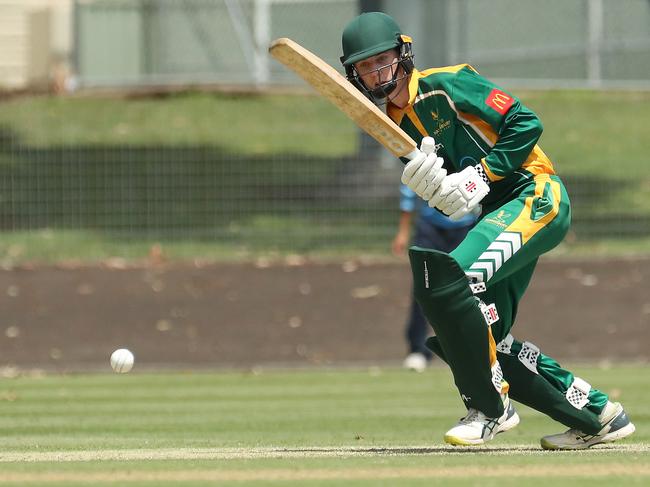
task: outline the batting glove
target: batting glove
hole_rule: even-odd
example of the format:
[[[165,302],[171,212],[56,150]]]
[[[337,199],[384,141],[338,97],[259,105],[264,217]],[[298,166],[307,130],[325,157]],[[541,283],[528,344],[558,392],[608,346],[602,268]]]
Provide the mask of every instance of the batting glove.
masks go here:
[[[444,162],[442,158],[437,156],[436,152],[434,139],[430,137],[424,137],[421,142],[420,149],[417,153],[406,165],[402,173],[401,181],[423,199],[427,202],[434,194],[447,174],[446,170],[442,167]]]
[[[442,212],[449,216],[450,220],[458,220],[470,213],[480,212],[480,203],[490,190],[489,186],[482,174],[482,167],[480,173],[475,166],[470,166],[457,173],[451,174],[445,177],[441,184],[439,189],[428,201],[429,206],[438,208]]]

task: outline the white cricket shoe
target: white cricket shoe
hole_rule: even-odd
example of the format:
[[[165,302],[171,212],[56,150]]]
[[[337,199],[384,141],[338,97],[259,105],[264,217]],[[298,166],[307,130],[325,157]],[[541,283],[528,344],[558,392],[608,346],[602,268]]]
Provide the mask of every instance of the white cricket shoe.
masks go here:
[[[421,353],[414,352],[408,355],[405,359],[403,363],[404,368],[418,372],[423,372],[427,368],[428,364],[427,358]]]
[[[543,449],[550,450],[569,450],[586,449],[598,444],[612,442],[626,437],[634,433],[635,427],[628,417],[620,403],[608,402],[599,417],[602,428],[596,435],[590,435],[576,429],[570,429],[563,433],[543,437],[540,442]]]
[[[493,439],[497,434],[510,430],[519,424],[520,419],[506,393],[502,397],[504,404],[504,412],[502,416],[497,418],[489,418],[481,412],[473,408],[470,408],[467,415],[459,421],[459,423],[448,431],[444,437],[445,442],[452,445],[465,446],[470,446],[481,445]]]

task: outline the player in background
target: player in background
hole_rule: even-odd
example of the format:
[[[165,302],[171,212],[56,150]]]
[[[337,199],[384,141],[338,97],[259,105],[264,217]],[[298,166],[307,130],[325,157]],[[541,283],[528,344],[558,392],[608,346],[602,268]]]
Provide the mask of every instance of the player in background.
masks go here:
[[[404,255],[410,243],[416,246],[435,249],[448,253],[455,249],[464,238],[476,219],[474,215],[467,215],[457,221],[452,220],[436,209],[429,206],[412,191],[408,186],[400,184],[400,216],[397,231],[392,242],[392,251],[394,255],[399,256]],[[426,346],[426,340],[430,333],[431,329],[417,301],[412,297],[405,332],[409,352],[403,363],[404,368],[420,372],[424,371],[432,359],[433,354]],[[413,237],[411,240],[411,231],[413,227]]]
[[[570,225],[570,203],[563,183],[555,173],[552,163],[537,144],[543,129],[539,118],[512,94],[495,85],[467,64],[418,71],[414,66],[410,40],[389,15],[371,11],[349,21],[342,34],[342,62],[349,80],[378,105],[385,105],[389,116],[420,145],[420,152],[405,162],[402,181],[431,206],[456,219],[473,212],[480,215],[478,222],[451,254],[415,246],[409,249],[416,298],[436,334],[426,344],[449,365],[467,413],[443,438],[452,445],[481,445],[520,422],[510,398],[534,408],[570,428],[566,432],[543,437],[540,445],[546,449],[581,449],[627,437],[635,430],[620,403],[610,401],[607,395],[565,369],[530,342],[517,340],[510,331],[517,313],[518,304],[529,283],[539,256],[560,244]]]

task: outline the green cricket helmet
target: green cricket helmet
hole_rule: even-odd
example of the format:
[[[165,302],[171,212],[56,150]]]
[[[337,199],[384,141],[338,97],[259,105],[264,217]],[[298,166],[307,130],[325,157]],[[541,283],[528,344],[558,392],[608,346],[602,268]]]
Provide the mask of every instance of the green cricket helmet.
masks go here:
[[[396,49],[398,53],[398,60],[396,65],[401,65],[405,73],[403,77],[407,77],[414,69],[411,37],[402,34],[400,28],[394,19],[388,15],[381,12],[368,12],[358,16],[348,23],[342,34],[342,45],[343,55],[340,59],[346,71],[347,79],[376,104],[381,104],[397,86],[397,66],[391,66],[394,72],[391,80],[372,89],[366,88],[353,64],[391,49]]]

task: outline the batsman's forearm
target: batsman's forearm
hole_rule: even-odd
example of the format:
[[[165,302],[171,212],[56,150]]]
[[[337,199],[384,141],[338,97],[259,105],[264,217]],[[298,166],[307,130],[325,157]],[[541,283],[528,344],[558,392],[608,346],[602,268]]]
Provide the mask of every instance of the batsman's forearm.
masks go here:
[[[536,145],[543,131],[542,123],[535,113],[520,104],[514,105],[507,116],[502,130],[498,140],[487,156],[483,160],[483,165],[490,180],[494,181],[504,178],[522,166]]]

